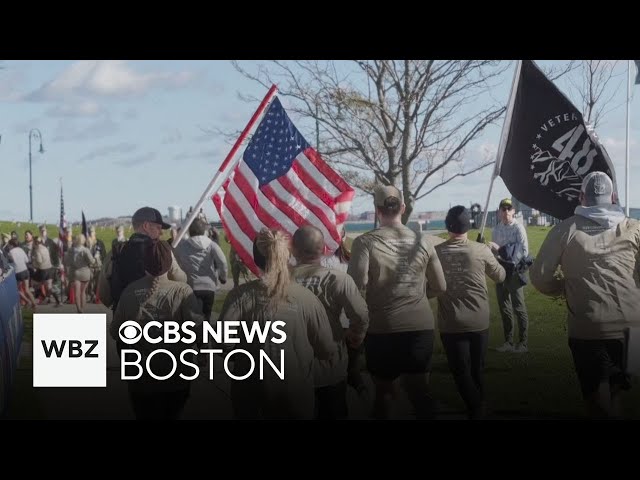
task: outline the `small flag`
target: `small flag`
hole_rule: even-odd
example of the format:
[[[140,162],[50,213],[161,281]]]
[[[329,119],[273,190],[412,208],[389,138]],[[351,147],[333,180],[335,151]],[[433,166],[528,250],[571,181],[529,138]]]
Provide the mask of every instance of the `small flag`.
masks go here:
[[[82,233],[85,237],[87,240],[89,234],[87,225],[84,213],[82,210]]]
[[[65,231],[67,227],[67,223],[65,213],[63,196],[63,192],[62,179],[60,179],[61,188],[60,193],[60,209],[59,232],[59,243],[58,241],[60,263],[63,264],[64,252],[64,247],[66,243],[66,235]],[[61,268],[61,277],[63,281],[64,279],[65,271]]]

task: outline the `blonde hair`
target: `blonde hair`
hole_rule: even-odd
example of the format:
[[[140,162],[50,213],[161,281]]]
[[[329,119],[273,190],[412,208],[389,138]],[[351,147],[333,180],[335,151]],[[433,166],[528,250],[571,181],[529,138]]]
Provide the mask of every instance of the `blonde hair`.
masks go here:
[[[72,243],[74,247],[84,246],[86,242],[86,237],[81,233],[76,235],[73,238],[73,243]]]
[[[256,246],[260,254],[265,257],[266,263],[261,280],[267,289],[267,293],[271,300],[271,305],[274,306],[286,298],[286,292],[291,280],[289,266],[289,259],[290,255],[289,246],[289,239],[284,233],[278,230],[272,230],[264,229],[256,236]]]

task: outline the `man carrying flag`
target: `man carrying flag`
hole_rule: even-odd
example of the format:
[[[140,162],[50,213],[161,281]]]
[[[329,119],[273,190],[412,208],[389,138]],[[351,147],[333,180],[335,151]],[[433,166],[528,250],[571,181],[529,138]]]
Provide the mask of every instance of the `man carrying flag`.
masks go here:
[[[590,172],[582,182],[579,197],[581,205],[575,208],[575,214],[554,227],[548,234],[530,271],[531,282],[541,293],[552,296],[565,295],[568,308],[568,329],[569,343],[582,392],[590,416],[598,418],[611,418],[620,416],[619,394],[623,390],[628,390],[631,386],[625,363],[626,351],[625,328],[640,326],[640,288],[637,281],[640,247],[640,221],[626,217],[617,201],[612,180],[604,172]],[[561,267],[561,276],[556,272]]]

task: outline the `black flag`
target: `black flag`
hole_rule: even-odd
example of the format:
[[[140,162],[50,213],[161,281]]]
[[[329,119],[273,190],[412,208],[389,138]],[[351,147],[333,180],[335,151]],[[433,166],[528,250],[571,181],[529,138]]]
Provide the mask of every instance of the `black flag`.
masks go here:
[[[85,237],[88,242],[89,233],[84,213],[82,210],[82,233]]]
[[[615,189],[616,182],[614,169],[607,153],[592,129],[588,128],[581,113],[572,104],[532,61],[523,60],[514,95],[512,115],[506,119],[508,131],[502,161],[499,167],[499,175],[515,198],[529,206],[560,219],[564,219],[573,215],[575,207],[579,205],[579,196],[582,180],[591,171],[603,171],[611,177]]]

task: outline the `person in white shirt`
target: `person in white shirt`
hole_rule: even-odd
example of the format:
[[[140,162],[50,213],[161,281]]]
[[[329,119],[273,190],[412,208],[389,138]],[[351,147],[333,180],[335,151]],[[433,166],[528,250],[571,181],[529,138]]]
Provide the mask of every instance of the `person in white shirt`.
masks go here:
[[[30,275],[28,267],[30,260],[26,253],[20,246],[17,240],[13,239],[9,243],[9,252],[8,256],[9,260],[14,266],[19,289],[20,298],[26,303],[30,303],[32,309],[36,310],[36,304],[35,299],[29,287],[29,283]]]

